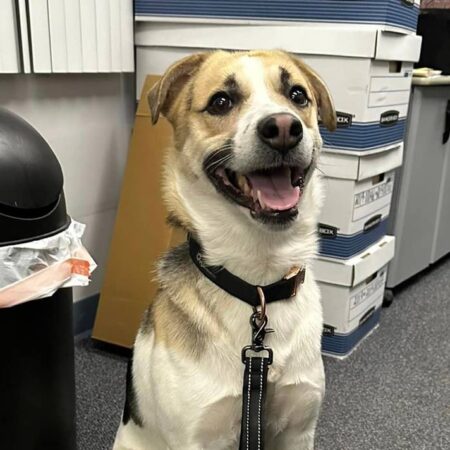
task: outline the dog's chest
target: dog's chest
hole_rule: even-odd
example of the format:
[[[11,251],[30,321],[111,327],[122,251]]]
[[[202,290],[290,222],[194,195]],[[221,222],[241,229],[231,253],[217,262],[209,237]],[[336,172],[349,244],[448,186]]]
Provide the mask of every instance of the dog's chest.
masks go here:
[[[183,411],[182,422],[183,436],[188,435],[195,441],[202,441],[198,448],[220,450],[237,448],[242,408],[244,367],[240,357],[242,348],[251,343],[252,331],[249,320],[253,310],[244,303],[216,291],[215,308],[204,309],[207,320],[203,317],[203,350],[194,357],[184,358],[177,348],[155,340],[155,333],[141,333],[135,345],[135,370],[137,391],[145,393],[140,400],[141,410],[149,423],[154,423],[157,428],[170,427],[164,433],[172,433],[173,418]],[[269,370],[266,403],[266,426],[268,440],[295,423],[300,424],[317,415],[308,413],[309,408],[318,411],[324,388],[323,366],[320,354],[320,340],[322,320],[318,294],[314,284],[307,280],[297,298],[268,305],[269,326],[276,331],[266,336],[265,343],[273,349],[274,361]],[[208,298],[206,289],[199,283],[203,298]],[[191,340],[192,346],[197,341]],[[268,445],[267,449],[276,448]]]
[[[268,377],[267,393],[265,405],[266,439],[268,449],[272,449],[271,442],[279,434],[289,427],[296,426],[307,429],[310,419],[315,416],[320,406],[324,390],[324,375],[322,361],[319,354],[317,358],[310,359],[301,355],[302,349],[300,345],[294,344],[291,339],[288,346],[281,338],[274,333],[267,340],[274,349],[275,359],[274,364],[269,368]],[[203,411],[197,422],[198,429],[195,435],[205,437],[203,444],[205,449],[232,449],[237,448],[241,425],[242,405],[244,396],[243,387],[244,367],[240,360],[231,362],[228,357],[218,354],[215,363],[211,360],[209,364],[211,368],[216,367],[217,371],[209,370],[208,379],[203,381],[209,385],[208,391],[212,392],[216,391],[215,399],[209,398],[204,398]]]
[[[320,375],[313,383],[303,382],[296,385],[283,386],[276,383],[268,383],[267,390],[267,397],[265,403],[265,437],[267,449],[276,450],[273,446],[277,436],[290,427],[297,427],[305,430],[310,424],[311,418],[315,416],[320,407],[324,387],[323,380]],[[229,396],[222,398],[206,407],[198,423],[197,436],[201,437],[202,443],[202,448],[218,450],[233,449],[238,447],[240,433],[243,395],[236,396]]]

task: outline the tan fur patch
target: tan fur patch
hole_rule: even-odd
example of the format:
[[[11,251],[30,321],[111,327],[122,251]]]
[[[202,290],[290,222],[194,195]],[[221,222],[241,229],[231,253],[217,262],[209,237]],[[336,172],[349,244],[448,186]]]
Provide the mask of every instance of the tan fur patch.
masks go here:
[[[197,284],[201,274],[191,263],[187,245],[186,242],[168,252],[160,262],[159,276],[161,287],[154,302],[146,311],[141,327],[141,333],[154,333],[156,342],[162,343],[167,347],[192,359],[197,359],[201,357],[208,345],[208,341],[220,335],[224,328],[219,314],[211,306],[211,302],[200,293]]]

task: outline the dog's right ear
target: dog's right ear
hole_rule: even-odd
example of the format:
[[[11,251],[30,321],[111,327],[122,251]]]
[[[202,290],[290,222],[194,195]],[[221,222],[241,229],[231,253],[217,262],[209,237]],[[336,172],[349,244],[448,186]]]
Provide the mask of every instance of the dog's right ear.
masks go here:
[[[156,124],[161,113],[169,118],[170,113],[170,109],[181,90],[182,85],[188,81],[191,76],[195,74],[203,62],[208,57],[207,53],[199,53],[184,58],[170,66],[161,78],[150,90],[148,96],[148,100],[150,108],[152,123]]]

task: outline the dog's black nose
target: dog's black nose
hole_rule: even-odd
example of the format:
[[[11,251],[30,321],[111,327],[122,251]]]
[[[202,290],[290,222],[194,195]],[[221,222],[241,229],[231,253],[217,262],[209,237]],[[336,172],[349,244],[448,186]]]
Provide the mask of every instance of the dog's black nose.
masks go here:
[[[259,122],[257,126],[258,134],[261,140],[267,144],[272,148],[283,154],[287,153],[291,149],[297,145],[301,140],[303,136],[303,128],[301,122],[297,118],[290,114],[286,113],[278,113],[266,117]]]

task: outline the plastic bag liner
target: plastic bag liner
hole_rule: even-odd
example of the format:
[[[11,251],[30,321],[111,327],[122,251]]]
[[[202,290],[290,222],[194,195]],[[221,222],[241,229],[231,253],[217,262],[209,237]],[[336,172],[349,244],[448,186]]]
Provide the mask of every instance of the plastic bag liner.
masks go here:
[[[48,238],[4,247],[0,247],[0,308],[13,306],[28,301],[52,296],[59,288],[88,285],[90,281],[90,276],[97,266],[92,258],[82,244],[81,239],[85,229],[85,225],[72,220],[68,228],[64,231]]]

